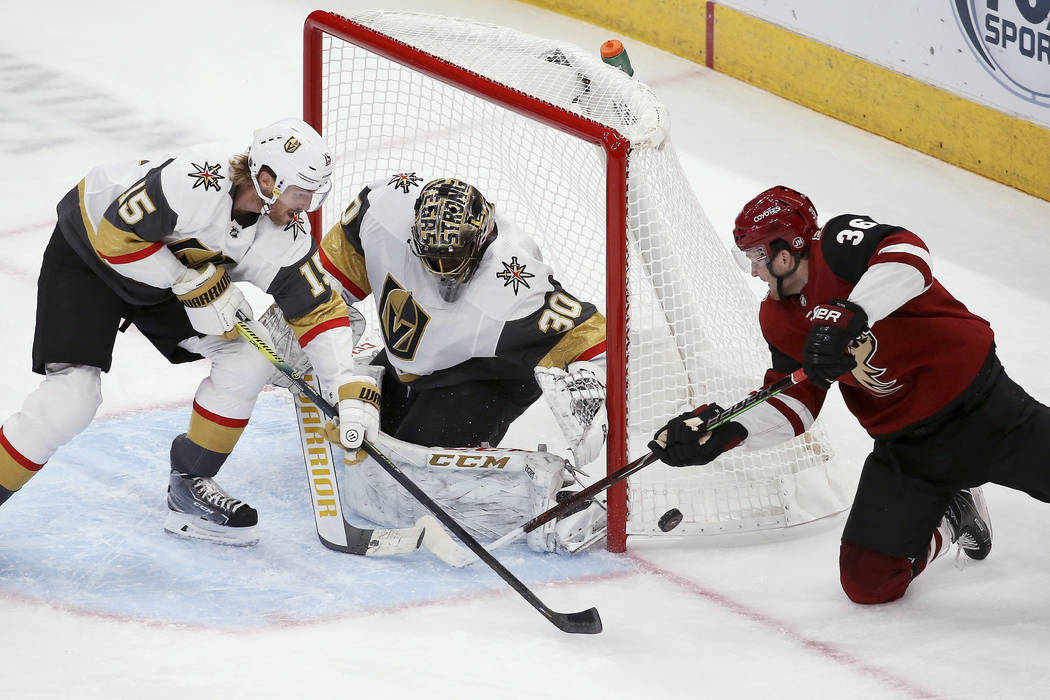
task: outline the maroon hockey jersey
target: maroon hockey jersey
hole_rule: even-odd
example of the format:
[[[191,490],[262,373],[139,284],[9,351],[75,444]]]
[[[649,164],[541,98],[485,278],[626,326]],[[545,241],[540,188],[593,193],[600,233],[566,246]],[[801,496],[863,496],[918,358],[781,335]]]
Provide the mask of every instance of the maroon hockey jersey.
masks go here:
[[[969,386],[993,347],[993,333],[988,322],[972,313],[931,276],[926,245],[917,235],[900,227],[880,224],[865,216],[848,214],[835,217],[814,235],[810,250],[808,282],[800,295],[782,300],[764,299],[760,312],[761,327],[772,354],[772,367],[766,374],[767,384],[801,367],[802,352],[811,323],[808,317],[815,306],[835,298],[847,299],[864,274],[876,265],[894,263],[912,266],[922,275],[925,289],[884,318],[873,323],[852,350],[858,362],[851,375],[840,377],[838,385],[848,408],[872,436],[889,436],[935,415]],[[806,382],[791,388],[787,393],[801,401],[816,417],[825,398],[825,392]],[[801,432],[802,423],[786,404],[778,402],[773,405]]]

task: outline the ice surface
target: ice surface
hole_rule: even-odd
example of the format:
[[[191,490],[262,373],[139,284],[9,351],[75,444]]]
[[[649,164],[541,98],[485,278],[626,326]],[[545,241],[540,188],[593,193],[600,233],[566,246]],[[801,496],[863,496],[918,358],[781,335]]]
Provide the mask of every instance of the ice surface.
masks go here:
[[[281,392],[266,392],[240,446],[219,477],[224,487],[259,508],[262,540],[256,548],[236,549],[179,540],[162,532],[168,443],[187,423],[188,404],[205,365],[170,367],[133,330],[120,338],[100,418],[0,510],[0,698],[184,698],[191,694],[231,697],[552,698],[1044,698],[1050,675],[1041,652],[1050,638],[1050,569],[1041,547],[1050,511],[1025,495],[992,486],[987,491],[996,537],[993,554],[983,563],[936,561],[897,604],[866,608],[847,602],[837,581],[838,520],[736,546],[633,541],[626,557],[595,550],[573,560],[533,554],[519,544],[499,557],[552,607],[565,612],[598,606],[606,631],[591,638],[561,634],[484,568],[450,570],[424,551],[396,559],[357,558],[324,550],[314,534],[290,406]],[[0,158],[5,217],[0,226],[0,291],[4,300],[6,371],[0,381],[0,419],[14,411],[39,379],[28,370],[38,267],[58,199],[95,163],[145,156],[205,139],[244,143],[254,127],[300,111],[301,26],[313,4],[269,1],[169,5],[107,1],[84,4],[60,0],[48,4],[8,3],[0,55]],[[1050,205],[819,115],[678,58],[625,39],[638,78],[655,88],[670,110],[674,143],[707,212],[726,235],[738,207],[760,189],[779,182],[806,191],[822,213],[859,212],[918,231],[933,249],[936,276],[965,303],[992,322],[1006,369],[1037,397],[1050,398],[1045,358],[1050,338],[1045,262]],[[440,10],[597,47],[613,33],[507,0],[446,0]],[[858,468],[869,442],[835,399],[823,411],[840,456]],[[557,443],[549,418],[532,412],[508,436],[508,444]],[[383,7],[434,12],[430,3],[390,0]],[[374,6],[357,0],[328,7],[347,14]]]

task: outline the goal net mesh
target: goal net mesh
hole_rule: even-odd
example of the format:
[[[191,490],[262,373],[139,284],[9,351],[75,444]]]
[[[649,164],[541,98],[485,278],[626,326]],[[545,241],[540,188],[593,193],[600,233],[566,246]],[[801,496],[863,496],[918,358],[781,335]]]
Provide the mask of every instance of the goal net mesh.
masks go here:
[[[731,406],[757,387],[769,359],[757,326],[757,298],[700,206],[668,138],[668,113],[648,86],[603,63],[594,51],[475,21],[408,13],[374,11],[347,18],[321,13],[320,70],[307,70],[307,99],[320,100],[320,128],[336,156],[333,192],[323,211],[324,230],[336,222],[350,199],[369,182],[401,172],[415,172],[424,177],[454,176],[470,182],[536,240],[566,290],[595,304],[608,317],[619,313],[626,331],[626,356],[609,355],[609,362],[625,368],[627,388],[623,421],[629,456],[644,455],[651,435],[670,417],[706,401]],[[673,469],[654,463],[630,479],[625,502],[610,501],[610,512],[626,512],[625,534],[659,534],[658,517],[675,506],[685,517],[673,534],[714,534],[798,525],[843,510],[847,502],[825,434],[818,425],[806,435],[773,449],[751,452],[736,449],[704,467]],[[628,141],[626,205],[608,192],[608,176],[614,165],[607,146],[583,139],[558,123],[559,117],[596,122]],[[486,95],[486,86],[507,86],[544,116],[508,107]],[[627,302],[608,303],[606,280],[617,273],[626,277]],[[608,223],[626,217],[626,238],[609,238]],[[448,67],[468,70],[472,85],[464,87],[463,74]]]

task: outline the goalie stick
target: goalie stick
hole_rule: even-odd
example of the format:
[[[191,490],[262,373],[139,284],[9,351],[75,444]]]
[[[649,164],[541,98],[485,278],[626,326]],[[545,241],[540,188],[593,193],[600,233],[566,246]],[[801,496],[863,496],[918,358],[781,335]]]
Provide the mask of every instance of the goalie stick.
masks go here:
[[[367,556],[385,556],[409,553],[423,546],[444,562],[455,565],[465,557],[472,558],[470,552],[457,545],[432,516],[420,517],[411,528],[389,529],[375,529],[359,528],[347,521],[342,511],[339,486],[335,468],[337,456],[333,447],[323,434],[323,418],[320,410],[308,395],[293,393],[298,425],[308,480],[310,484],[314,519],[319,540],[327,548],[346,553]],[[316,392],[320,391],[315,377],[307,375],[301,378]]]
[[[579,612],[565,613],[554,611],[545,604],[523,583],[507,569],[368,440],[364,440],[361,447],[393,478],[424,506],[465,545],[531,605],[559,629],[567,633],[596,634],[602,631],[602,622],[595,607]],[[261,352],[283,373],[329,418],[337,418],[337,411],[307,383],[300,374],[279,356],[246,323],[246,317],[236,323],[237,330],[244,338]],[[425,516],[416,523],[417,527],[429,516]],[[440,527],[435,528],[448,537]],[[426,539],[425,531],[422,540]]]
[[[446,563],[458,567],[463,560],[473,560],[471,553],[458,545],[440,526],[432,516],[422,516],[411,528],[381,529],[359,528],[347,521],[342,511],[339,486],[335,469],[336,457],[331,444],[323,435],[323,422],[320,412],[319,386],[315,378],[299,374],[247,325],[244,318],[236,326],[239,333],[261,352],[283,373],[290,377],[304,392],[295,399],[297,420],[311,494],[312,508],[318,538],[325,547],[340,552],[364,556],[386,556],[410,553],[422,546]]]
[[[583,501],[589,499],[656,461],[656,457],[651,451],[600,480],[576,493],[572,497],[540,514],[517,528],[489,544],[487,550],[492,551],[507,545],[523,535],[536,529],[553,519],[560,517]],[[803,382],[808,378],[801,368],[791,374],[766,386],[708,420],[703,427],[703,431],[708,431],[730,421],[737,416],[774,397],[793,385]],[[464,557],[450,563],[455,566],[465,566],[477,560],[464,551]]]

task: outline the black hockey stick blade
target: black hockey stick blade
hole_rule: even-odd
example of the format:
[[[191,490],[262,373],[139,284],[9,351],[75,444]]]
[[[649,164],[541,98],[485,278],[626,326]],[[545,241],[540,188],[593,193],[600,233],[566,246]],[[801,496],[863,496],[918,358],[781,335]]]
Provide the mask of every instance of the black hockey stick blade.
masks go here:
[[[593,607],[587,610],[573,613],[561,613],[553,612],[549,618],[558,628],[567,633],[582,634],[598,634],[604,629],[597,609]]]
[[[491,553],[466,531],[392,462],[367,439],[362,446],[380,465],[391,476],[425,507],[469,549],[475,554],[523,598],[553,624],[564,632],[576,634],[596,634],[602,632],[602,624],[598,612],[595,608],[573,613],[563,613],[552,610],[545,604],[522,582],[496,559]]]

